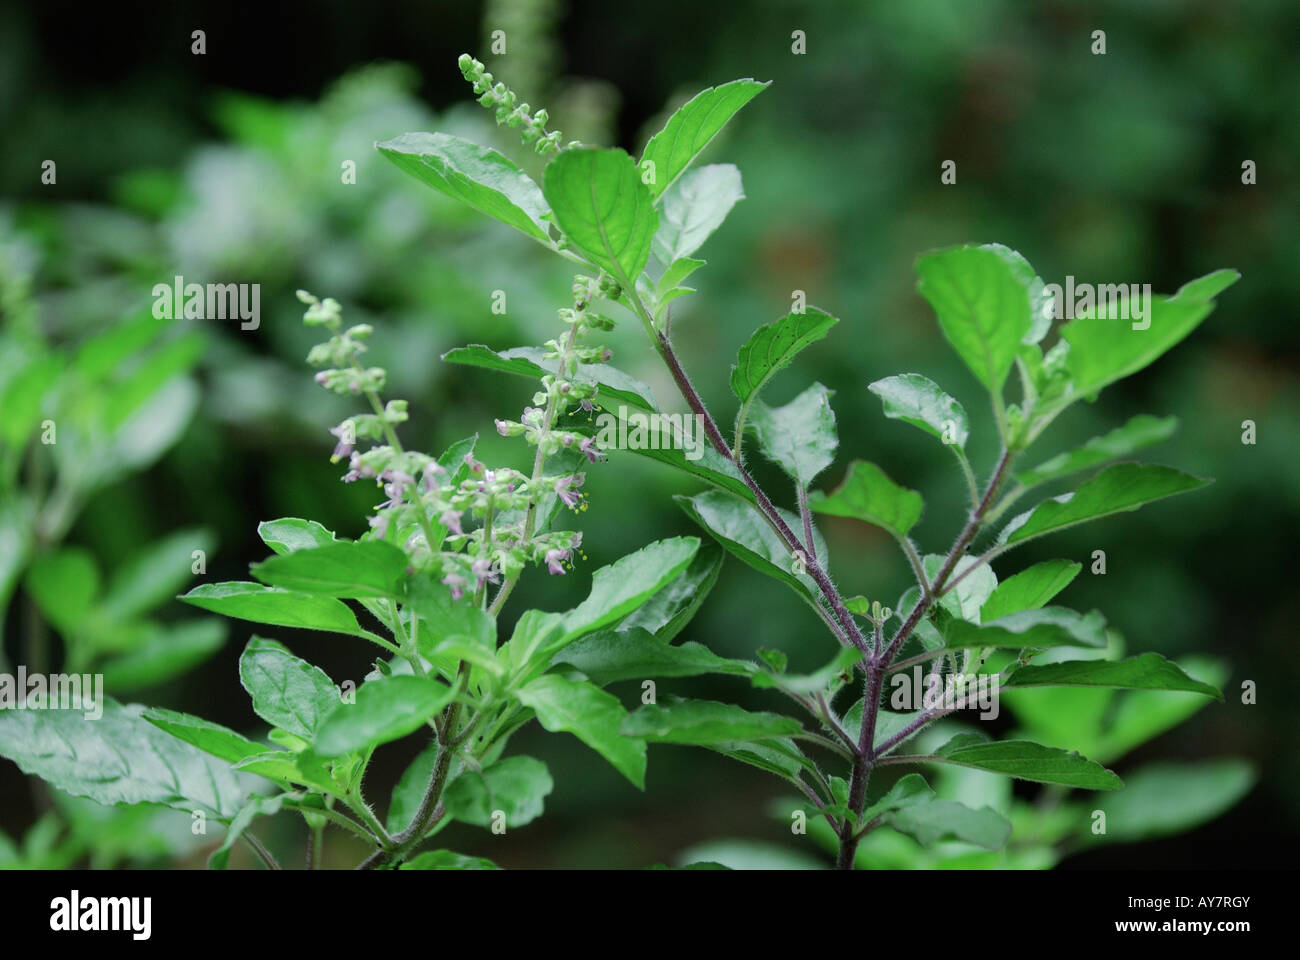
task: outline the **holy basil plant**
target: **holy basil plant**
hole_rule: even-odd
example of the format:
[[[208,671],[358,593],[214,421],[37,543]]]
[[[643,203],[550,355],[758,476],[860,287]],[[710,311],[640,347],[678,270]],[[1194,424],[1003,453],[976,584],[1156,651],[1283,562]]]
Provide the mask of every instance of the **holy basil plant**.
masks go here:
[[[376,148],[421,182],[514,228],[579,268],[557,335],[540,347],[459,347],[444,359],[537,379],[533,403],[495,428],[532,446],[532,469],[491,468],[476,458],[474,436],[434,456],[402,447],[405,401],[383,398],[386,371],[363,363],[370,326],[344,324],[339,303],[302,292],[307,322],[329,334],[308,356],[320,386],[363,407],[334,428],[334,461],[348,461],[343,481],[376,483],[383,491],[364,534],[350,540],[308,519],[282,518],[257,528],[271,555],[251,568],[252,581],[201,584],[182,598],[200,609],[266,626],[323,631],[374,644],[379,656],[359,689],[335,680],[270,636],[252,638],[240,659],[239,678],[270,734],[258,740],[192,715],[109,702],[98,724],[61,711],[7,712],[0,721],[0,751],[67,792],[105,803],[165,804],[229,824],[212,863],[223,866],[240,838],[271,866],[273,859],[250,827],[258,816],[301,815],[317,857],[326,825],[360,836],[372,850],[362,867],[491,868],[491,861],[429,846],[432,837],[454,820],[500,833],[540,817],[553,780],[542,761],[506,752],[511,735],[528,722],[576,737],[640,789],[650,743],[696,745],[777,776],[795,791],[781,811],[827,847],[840,866],[923,864],[915,852],[876,839],[894,836],[946,864],[1043,866],[1082,841],[1095,810],[1111,811],[1115,833],[1131,840],[1161,831],[1147,812],[1154,798],[1210,790],[1208,803],[1183,802],[1176,830],[1226,809],[1250,784],[1240,765],[1144,771],[1138,796],[1127,803],[1120,778],[1104,765],[1218,696],[1215,664],[1178,665],[1154,653],[1122,658],[1118,635],[1097,611],[1081,613],[1053,603],[1081,568],[1070,559],[1039,563],[999,580],[990,563],[1032,539],[1204,486],[1208,481],[1165,466],[1117,461],[1170,435],[1175,421],[1142,416],[1072,452],[1037,462],[1026,451],[1068,406],[1147,366],[1197,327],[1238,274],[1223,269],[1151,302],[1146,328],[1086,306],[1050,338],[1054,301],[1026,259],[999,244],[968,245],[922,254],[916,271],[945,337],[988,393],[1001,451],[981,484],[965,450],[974,425],[960,403],[916,372],[864,384],[890,417],[925,431],[950,450],[970,498],[969,518],[943,553],[927,553],[912,537],[924,500],[868,460],[852,460],[834,490],[813,489],[835,461],[838,444],[830,391],[816,383],[783,407],[762,401],[765,385],[838,321],[810,305],[754,331],[729,375],[738,410],[727,438],[683,369],[671,339],[672,308],[703,261],[693,257],[744,194],[734,165],[692,165],[714,137],[767,84],[743,79],[705,90],[674,113],[640,156],[569,142],[468,55],[459,64],[479,99],[546,161],[540,185],[503,154],[444,133],[409,133]],[[581,535],[557,520],[585,508],[583,469],[606,458],[613,437],[593,427],[592,409],[638,418],[662,413],[647,385],[613,367],[600,335],[628,316],[639,323],[705,435],[703,449],[688,442],[682,419],[663,416],[669,442],[627,445],[708,487],[678,502],[710,540],[676,536],[644,545],[593,574],[588,599],[564,612],[525,610],[506,622],[501,612],[525,571],[563,576],[581,556]],[[821,621],[836,652],[821,671],[789,673],[786,654],[765,644],[752,661],[723,658],[697,642],[673,642],[710,592],[726,553],[788,587]],[[878,527],[894,540],[917,582],[890,607],[840,593],[814,516],[847,518]],[[812,721],[718,702],[650,696],[633,712],[605,688],[613,683],[723,674],[790,698]],[[427,742],[380,813],[362,789],[376,747],[417,735]],[[1004,690],[1023,732],[997,740],[952,723],[959,709]],[[982,785],[980,807],[952,771],[1052,785],[1047,801],[1032,807]],[[747,442],[789,476],[785,509],[757,484],[746,464]],[[897,680],[920,677],[959,695],[896,709]],[[1070,492],[1010,511],[1050,482],[1081,474]],[[1013,370],[1020,389],[1015,403],[1005,397]],[[1069,791],[1099,792],[1080,804]]]

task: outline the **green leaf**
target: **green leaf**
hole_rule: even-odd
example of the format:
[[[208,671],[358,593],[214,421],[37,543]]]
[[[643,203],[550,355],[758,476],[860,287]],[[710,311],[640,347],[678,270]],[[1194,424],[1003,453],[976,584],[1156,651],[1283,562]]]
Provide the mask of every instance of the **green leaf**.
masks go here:
[[[1122,426],[1102,436],[1092,438],[1076,450],[1060,454],[1029,470],[1016,474],[1013,481],[1025,487],[1041,484],[1109,461],[1127,456],[1138,450],[1166,440],[1177,430],[1178,422],[1176,417],[1158,418],[1147,415],[1137,415]]]
[[[1009,614],[1042,607],[1065,588],[1080,572],[1082,565],[1076,562],[1059,559],[1038,563],[1001,582],[980,608],[979,622],[989,623]]]
[[[965,555],[958,561],[947,583],[951,583],[959,576],[963,577],[955,586],[945,591],[939,602],[941,608],[958,618],[975,623],[981,622],[981,608],[996,589],[997,581],[995,574],[987,564],[980,564],[977,558]],[[923,557],[922,562],[928,581],[933,585],[946,559],[941,555],[930,554]],[[965,572],[972,567],[976,568],[969,573]]]
[[[283,801],[283,796],[270,797],[254,795],[241,807],[228,826],[226,835],[222,843],[210,856],[208,864],[210,869],[223,870],[227,867],[231,850],[257,816],[272,816],[280,811]]]
[[[553,790],[553,782],[545,764],[531,757],[517,756],[498,761],[480,771],[468,768],[448,784],[443,798],[448,815],[459,821],[482,827],[493,827],[497,811],[504,813],[504,825],[507,830],[524,826],[543,814],[544,800]]]
[[[313,741],[313,750],[321,757],[334,757],[386,743],[408,735],[421,727],[454,699],[456,690],[428,676],[395,675],[367,682],[357,691],[354,703],[343,702],[320,723]]]
[[[548,668],[555,653],[563,646],[559,641],[564,635],[564,616],[560,614],[527,609],[519,618],[510,639],[498,651],[498,659],[515,671],[511,678],[512,683],[522,683],[543,672]]]
[[[148,708],[141,713],[144,719],[173,736],[214,756],[233,764],[266,751],[266,747],[226,727],[192,715],[161,708]]]
[[[1049,606],[1009,614],[982,625],[955,619],[941,627],[948,648],[1000,647],[1013,649],[1076,646],[1102,648],[1106,647],[1105,622],[1101,612],[1094,610],[1085,615],[1062,607]]]
[[[917,427],[948,444],[963,448],[969,436],[969,423],[963,406],[932,381],[922,375],[910,373],[878,380],[869,385],[869,391],[881,397],[884,413],[888,419],[898,419]]]
[[[1009,521],[998,536],[1001,543],[1011,545],[1095,519],[1133,510],[1147,503],[1177,494],[1201,488],[1212,482],[1168,467],[1131,463],[1120,463],[1106,468],[1072,492],[1046,501]]]
[[[90,614],[100,588],[100,573],[92,555],[81,547],[64,547],[54,552],[38,556],[29,566],[25,582],[26,590],[47,620],[62,633],[72,633]]]
[[[254,712],[271,725],[288,731],[310,742],[314,739],[321,724],[341,703],[340,691],[322,670],[295,656],[279,642],[256,637],[251,638],[240,659],[239,666],[241,683],[252,699]]]
[[[867,806],[859,819],[859,823],[865,824],[879,816],[903,809],[912,805],[930,803],[935,797],[935,792],[920,774],[911,773],[900,778],[885,795]]]
[[[452,599],[449,590],[432,576],[426,574],[412,577],[407,583],[403,600],[424,622],[418,638],[419,650],[427,656],[444,640],[451,637],[464,637],[473,645],[488,650],[494,650],[496,645],[496,621],[468,598],[457,601]]]
[[[1093,752],[1106,758],[1116,758],[1181,723],[1211,702],[1203,696],[1181,691],[1134,690],[1113,695],[1116,701],[1108,715],[1109,723],[1101,739],[1102,745]],[[1213,686],[1222,687],[1229,679],[1229,672],[1221,662],[1199,657],[1185,657],[1181,661],[1189,672]],[[1049,696],[1059,696],[1064,693],[1083,693],[1104,694],[1110,692],[1099,688],[1059,688],[1051,691],[1025,689],[1018,692],[1019,697],[1036,693],[1045,693]],[[1014,695],[1017,691],[1007,691]]]
[[[661,264],[669,265],[696,252],[724,221],[736,203],[745,198],[740,172],[733,164],[716,164],[686,172],[663,197],[658,229],[653,238],[652,252]],[[680,280],[675,280],[668,289],[676,287]]]
[[[1111,771],[1077,753],[1044,746],[1029,741],[1017,740],[993,742],[971,742],[979,735],[961,734],[937,750],[931,759],[1006,775],[1019,779],[1096,790],[1111,790],[1124,786],[1120,778]]]
[[[236,769],[268,779],[282,786],[297,784],[315,788],[327,794],[342,795],[345,791],[342,786],[334,781],[322,761],[312,756],[309,751],[295,753],[285,750],[273,750],[247,757],[236,764]]]
[[[889,825],[900,832],[911,836],[925,847],[946,840],[954,840],[973,844],[992,851],[1001,849],[1011,835],[1012,824],[997,812],[986,806],[976,810],[956,801],[934,800],[907,806],[886,816]]]
[[[136,415],[146,412],[150,403],[162,397],[168,384],[174,382],[195,366],[204,352],[205,337],[201,332],[195,331],[182,335],[159,346],[138,363],[126,377],[117,381],[105,399],[104,415],[110,428],[122,428]]]
[[[715,585],[723,564],[724,552],[711,542],[702,545],[688,567],[619,624],[618,631],[624,633],[639,628],[649,632],[662,643],[670,643],[694,616]]]
[[[793,718],[773,713],[748,711],[734,705],[702,700],[676,700],[666,705],[655,704],[644,706],[628,716],[622,727],[624,735],[656,743],[703,745],[760,740],[790,736],[804,732],[801,724]]]
[[[656,292],[661,295],[679,286],[697,270],[706,265],[706,261],[687,257],[683,257],[670,262],[656,285]]]
[[[360,627],[352,610],[340,600],[268,587],[253,582],[225,582],[199,585],[178,599],[209,611],[234,618],[265,624],[327,631],[362,637],[371,636]]]
[[[401,870],[496,870],[500,869],[496,864],[485,858],[463,855],[449,850],[441,849],[422,853],[401,865]]]
[[[1095,842],[1131,842],[1184,833],[1217,817],[1237,803],[1254,786],[1256,775],[1252,765],[1243,760],[1226,759],[1183,764],[1152,763],[1128,775],[1124,790],[1094,799],[1095,805],[1106,813],[1106,834],[1088,837]]]
[[[998,244],[955,246],[923,254],[917,259],[918,289],[935,311],[943,334],[978,380],[994,395],[999,397],[1022,341],[1028,336],[1043,308],[1043,286],[1030,265],[1018,253]]]
[[[845,478],[839,487],[829,495],[819,491],[812,492],[809,502],[811,509],[818,513],[854,518],[883,528],[897,538],[903,539],[920,518],[923,510],[923,498],[916,492],[899,486],[889,479],[879,467],[866,461],[855,460],[850,465]]]
[[[441,357],[446,362],[495,370],[522,376],[534,381],[549,373],[554,374],[558,368],[558,358],[546,359],[542,347],[522,347],[495,352],[480,343],[450,350]],[[657,408],[652,392],[648,386],[620,370],[607,364],[578,364],[573,380],[585,384],[594,383],[598,385],[597,402],[608,407],[621,405],[648,412],[656,412]]]
[[[549,211],[546,201],[535,183],[509,159],[496,151],[444,133],[409,133],[376,145],[376,149],[397,166],[431,187],[521,231],[528,236],[550,245],[544,218]]]
[[[815,383],[786,405],[778,408],[768,407],[760,401],[755,403],[749,422],[758,435],[761,449],[766,457],[776,463],[801,487],[806,489],[816,477],[833,462],[838,443],[834,412],[830,404],[831,391],[819,383]]]
[[[226,622],[211,618],[171,624],[152,629],[142,644],[124,655],[103,662],[97,669],[103,674],[105,686],[116,692],[129,692],[154,686],[186,672],[214,655],[224,645],[228,630]]]
[[[634,628],[626,631],[604,631],[593,634],[570,645],[556,656],[555,663],[567,663],[579,670],[598,686],[624,680],[658,677],[679,677],[712,674],[747,675],[753,672],[753,666],[742,661],[730,660],[719,657],[700,644],[693,642],[672,646],[643,629]]]
[[[564,615],[564,632],[559,642],[561,646],[578,637],[617,623],[670,583],[687,568],[701,544],[697,537],[676,537],[654,542],[593,573],[591,593],[584,602]]]
[[[659,220],[652,196],[631,157],[621,150],[578,147],[564,150],[546,167],[542,190],[552,208],[555,221],[567,238],[596,265],[605,270],[626,288],[631,288],[645,267]]]
[[[758,82],[751,79],[741,79],[703,90],[674,113],[663,129],[648,140],[638,168],[643,171],[649,170],[648,164],[653,163],[654,176],[650,188],[651,196],[656,199],[665,193],[729,120],[754,97],[769,85],[765,82]]]
[[[737,362],[732,368],[730,380],[732,390],[742,402],[751,400],[776,373],[787,366],[799,352],[824,337],[838,320],[815,307],[808,307],[805,312],[790,314],[781,319],[758,328],[740,349]]]
[[[336,542],[336,535],[317,522],[296,518],[283,518],[272,521],[264,521],[258,525],[258,533],[263,541],[274,553],[282,555],[305,549],[324,546]]]
[[[107,805],[153,803],[188,812],[200,809],[213,819],[228,820],[237,813],[248,792],[245,782],[225,763],[158,728],[142,717],[144,706],[124,705],[105,697],[102,716],[91,722],[81,710],[11,709],[0,711],[0,754],[14,761],[25,773],[38,776],[60,790]]]
[[[589,683],[567,680],[552,673],[537,678],[515,692],[521,703],[534,710],[541,725],[548,731],[572,733],[607,760],[639,789],[643,789],[646,764],[646,746],[642,740],[624,736],[619,731],[627,714],[618,699]]]
[[[752,741],[729,741],[704,744],[708,749],[727,757],[775,775],[789,782],[798,782],[801,772],[813,766],[791,739],[773,738]]]
[[[793,568],[793,556],[756,507],[720,491],[708,491],[692,497],[676,496],[675,500],[693,520],[709,531],[725,550],[760,572],[786,583],[811,601],[818,595],[816,584],[807,573],[796,573]],[[814,530],[815,545],[819,559],[824,563],[828,555],[825,544],[818,531]],[[777,510],[791,529],[801,529],[800,521],[790,513]]]
[[[103,434],[89,439],[94,445],[94,458],[90,463],[80,462],[77,467],[86,471],[83,483],[88,487],[107,483],[129,471],[139,471],[151,464],[181,436],[200,402],[200,390],[191,378],[177,376],[163,385],[110,434]]]
[[[1214,298],[1241,276],[1235,270],[1223,269],[1185,284],[1173,297],[1153,297],[1150,305],[1149,328],[1133,329],[1133,320],[1092,314],[1074,319],[1062,328],[1061,337],[1070,347],[1064,363],[1073,379],[1074,396],[1091,396],[1107,385],[1142,370],[1190,334],[1215,308]]]
[[[0,420],[0,443],[12,450],[22,450],[42,419],[42,410],[46,396],[59,380],[66,363],[65,357],[57,352],[29,359],[0,392],[0,408],[6,412]]]
[[[406,573],[408,558],[402,550],[383,540],[367,541],[342,541],[274,556],[264,562],[251,564],[250,570],[258,579],[274,587],[320,596],[347,598],[384,598],[400,595],[400,584]]]
[[[1097,660],[1067,661],[1041,665],[1031,664],[1017,668],[1004,686],[1077,686],[1137,689],[1175,690],[1199,693],[1217,700],[1224,699],[1219,690],[1190,676],[1176,664],[1157,653],[1147,653],[1117,661]]]
[[[826,692],[841,674],[847,673],[851,676],[853,669],[862,659],[863,653],[855,647],[841,647],[829,663],[814,672],[802,675],[797,674],[758,672],[752,672],[751,683],[755,688],[770,689],[781,689],[800,695]]]
[[[152,543],[132,556],[118,568],[109,583],[99,608],[100,615],[110,619],[122,620],[142,614],[171,597],[193,578],[193,551],[212,552],[214,537],[210,531],[200,528],[186,528]]]

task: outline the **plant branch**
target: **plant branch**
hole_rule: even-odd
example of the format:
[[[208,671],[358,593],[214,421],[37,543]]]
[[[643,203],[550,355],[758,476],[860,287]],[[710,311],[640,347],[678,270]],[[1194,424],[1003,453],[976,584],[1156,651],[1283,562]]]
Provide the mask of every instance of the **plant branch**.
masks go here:
[[[931,722],[955,711],[959,707],[952,707],[940,710],[923,712],[922,716],[905,727],[900,731],[879,744],[876,750],[877,755],[883,763],[883,755],[918,732],[922,728]]]
[[[706,434],[714,448],[736,467],[741,479],[754,495],[758,509],[792,554],[797,550],[802,551],[803,545],[762,490],[727,445],[716,424],[678,359],[670,341],[663,333],[658,333],[656,345],[679,389],[691,410],[702,418]],[[815,557],[807,556],[806,570],[830,605],[835,616],[852,644],[866,652],[868,645],[860,629],[845,605],[842,598]],[[639,299],[632,297],[639,305]]]
[[[378,837],[361,825],[334,810],[328,808],[311,806],[298,802],[285,800],[282,807],[305,813],[318,814],[330,822],[350,832],[369,843],[377,845],[381,842]]]
[[[982,527],[985,513],[989,508],[1005,476],[1012,458],[1012,452],[1004,446],[986,491],[980,502],[972,512],[967,523],[952,546],[929,589],[923,593],[912,613],[895,635],[885,653],[884,664],[888,666],[935,599],[942,595],[948,579],[971,542]]]
[[[278,870],[282,869],[279,863],[266,847],[250,831],[245,831],[241,837],[269,870]]]
[[[556,391],[552,391],[548,400],[538,441],[531,479],[529,483],[530,492],[534,492],[542,477],[546,458],[543,440],[553,427],[556,414]],[[493,599],[487,611],[493,618],[497,616],[518,582],[520,575],[517,574],[504,582]],[[525,514],[521,544],[526,545],[532,536],[536,513],[536,499],[531,497]],[[566,351],[573,349],[576,336],[576,325],[569,329]],[[556,377],[564,377],[564,365],[562,357],[557,365]]]
[[[808,492],[805,485],[798,483],[796,487],[798,510],[803,523],[805,552],[809,558],[815,561],[817,559],[813,535],[812,520],[808,500]]]

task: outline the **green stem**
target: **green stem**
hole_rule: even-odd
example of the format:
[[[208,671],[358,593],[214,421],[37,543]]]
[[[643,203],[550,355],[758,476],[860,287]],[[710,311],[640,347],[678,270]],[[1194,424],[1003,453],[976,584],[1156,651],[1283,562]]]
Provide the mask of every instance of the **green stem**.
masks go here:
[[[269,870],[280,870],[281,868],[278,862],[266,847],[249,831],[245,831],[242,835],[242,838]]]
[[[543,441],[554,425],[556,414],[558,390],[553,390],[550,394],[544,415],[535,457],[531,479],[529,483],[530,492],[534,493],[542,477],[546,458]],[[520,574],[516,574],[505,581],[488,608],[489,615],[495,618],[499,613],[518,582]],[[526,546],[531,538],[535,522],[537,498],[533,495],[529,501],[525,514],[521,546]],[[576,339],[576,325],[569,329],[565,349],[566,353],[572,350]],[[557,379],[564,378],[565,358],[561,356],[558,363],[556,375]]]
[[[405,452],[392,425],[385,415],[385,408],[377,392],[368,388],[365,393],[377,418],[382,425],[388,444],[398,456]],[[423,504],[416,493],[413,499],[421,529],[425,536],[428,548],[431,552],[438,548]],[[354,356],[351,365],[360,375],[364,375],[364,370]]]
[[[972,510],[978,505],[979,499],[978,486],[968,458],[962,448],[955,444],[949,444],[955,455],[962,471],[967,486]]]
[[[359,824],[349,819],[333,809],[310,806],[300,802],[286,800],[281,804],[284,808],[306,813],[319,815],[335,825],[352,833],[371,845],[380,843],[378,836],[371,833]]]

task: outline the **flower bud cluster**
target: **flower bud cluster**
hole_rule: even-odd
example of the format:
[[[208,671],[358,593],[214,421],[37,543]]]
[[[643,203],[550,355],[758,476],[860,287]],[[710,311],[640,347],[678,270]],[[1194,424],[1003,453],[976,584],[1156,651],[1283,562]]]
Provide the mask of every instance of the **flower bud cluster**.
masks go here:
[[[372,330],[367,324],[344,328],[339,304],[332,299],[320,300],[301,290],[297,296],[308,306],[304,322],[327,328],[332,337],[310,351],[309,362],[326,368],[315,375],[319,385],[338,394],[365,394],[375,412],[352,414],[329,431],[337,440],[330,459],[349,461],[343,481],[373,480],[385,496],[369,519],[373,536],[403,546],[413,571],[426,571],[439,579],[456,599],[518,577],[528,565],[544,565],[552,575],[570,570],[583,542],[581,532],[535,530],[535,514],[556,501],[576,512],[586,509],[582,473],[548,477],[540,468],[548,458],[565,449],[579,450],[593,463],[602,458],[590,438],[553,427],[557,418],[575,405],[591,409],[599,384],[580,373],[580,365],[608,360],[609,350],[576,345],[577,337],[607,328],[605,319],[588,310],[588,303],[604,289],[598,281],[580,277],[574,287],[575,304],[560,311],[566,332],[546,345],[545,358],[555,372],[546,374],[534,402],[518,422],[496,421],[503,436],[521,436],[542,451],[533,478],[510,468],[490,469],[468,452],[453,462],[444,462],[423,453],[402,449],[394,428],[408,419],[407,402],[398,398],[382,404],[378,394],[386,381],[386,370],[362,366],[358,359]],[[370,449],[357,449],[364,440]]]
[[[560,149],[560,130],[553,130],[547,133],[546,126],[551,116],[542,108],[534,114],[528,104],[518,98],[511,88],[493,79],[486,67],[467,53],[461,53],[459,62],[460,71],[473,87],[479,103],[497,114],[497,124],[518,130],[525,147],[531,147],[539,153]],[[566,145],[576,147],[576,140]]]
[[[560,151],[561,135],[559,131],[548,132],[545,128],[549,118],[546,109],[539,109],[533,114],[528,103],[519,101],[515,93],[502,83],[494,81],[493,75],[487,71],[484,64],[467,54],[461,54],[458,63],[462,74],[471,84],[480,104],[493,110],[498,124],[518,129],[525,145],[533,147],[538,154],[544,154],[551,150]]]

